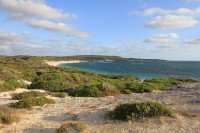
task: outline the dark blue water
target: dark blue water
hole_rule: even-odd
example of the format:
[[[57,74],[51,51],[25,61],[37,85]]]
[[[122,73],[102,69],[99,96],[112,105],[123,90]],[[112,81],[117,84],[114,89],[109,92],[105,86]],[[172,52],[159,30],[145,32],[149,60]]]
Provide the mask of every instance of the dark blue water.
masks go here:
[[[139,77],[142,79],[157,78],[176,77],[174,78],[185,77],[199,79],[200,79],[200,62],[174,61],[160,61],[130,62],[120,62],[114,61],[112,62],[86,62],[70,64],[60,64],[59,66],[63,67],[72,68],[78,68],[82,70],[90,71],[99,73],[104,74],[126,75],[134,75]]]

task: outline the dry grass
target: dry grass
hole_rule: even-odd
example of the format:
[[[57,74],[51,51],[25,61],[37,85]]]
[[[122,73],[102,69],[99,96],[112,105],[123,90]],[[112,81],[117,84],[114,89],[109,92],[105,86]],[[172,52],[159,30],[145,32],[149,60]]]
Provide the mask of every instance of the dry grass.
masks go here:
[[[178,113],[185,117],[190,118],[195,118],[200,116],[199,114],[195,114],[186,112],[180,112]]]
[[[71,132],[76,133],[80,133],[84,131],[87,127],[88,125],[86,123],[79,121],[70,121],[66,123],[65,123],[62,125],[61,126],[58,130],[57,128],[57,133],[73,133]]]
[[[19,120],[18,113],[17,114],[16,110],[6,107],[0,106],[0,124],[10,124],[16,122],[20,121]]]

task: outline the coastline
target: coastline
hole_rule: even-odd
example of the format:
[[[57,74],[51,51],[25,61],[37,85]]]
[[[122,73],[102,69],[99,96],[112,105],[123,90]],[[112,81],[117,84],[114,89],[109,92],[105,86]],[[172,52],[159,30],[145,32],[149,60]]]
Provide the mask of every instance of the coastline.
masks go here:
[[[77,63],[86,62],[88,61],[75,60],[61,61],[49,61],[45,60],[45,63],[51,66],[57,66],[61,64],[66,64]]]

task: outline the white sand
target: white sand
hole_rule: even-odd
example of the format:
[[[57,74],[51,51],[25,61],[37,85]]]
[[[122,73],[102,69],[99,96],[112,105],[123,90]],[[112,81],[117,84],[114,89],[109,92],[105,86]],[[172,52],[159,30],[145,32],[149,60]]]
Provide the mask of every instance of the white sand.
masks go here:
[[[10,125],[5,125],[0,129],[0,133],[56,133],[56,129],[60,127],[63,123],[74,120],[79,121],[83,121],[89,124],[89,126],[84,133],[131,133],[135,132],[140,133],[146,132],[157,133],[166,133],[170,132],[183,133],[196,133],[200,132],[200,84],[194,84],[190,85],[185,85],[181,87],[173,87],[169,88],[165,91],[156,92],[139,94],[130,94],[118,96],[112,96],[99,98],[83,97],[72,97],[68,96],[64,99],[49,96],[47,97],[54,99],[57,103],[53,105],[46,105],[42,107],[38,107],[31,109],[19,109],[20,122]],[[114,108],[119,104],[123,103],[148,101],[150,100],[159,101],[165,105],[171,108],[176,112],[174,117],[163,117],[149,118],[133,122],[129,122],[117,121],[105,119],[104,115],[104,111],[110,110]],[[16,102],[16,100],[11,100],[10,93],[17,93],[28,90],[24,89],[18,89],[17,91],[11,92],[0,93],[0,105],[7,106],[11,103]],[[189,113],[195,114],[198,116],[194,117],[186,114]]]
[[[86,61],[75,60],[61,61],[46,61],[45,59],[45,63],[51,66],[57,66],[61,64],[74,63],[75,63],[88,62]]]

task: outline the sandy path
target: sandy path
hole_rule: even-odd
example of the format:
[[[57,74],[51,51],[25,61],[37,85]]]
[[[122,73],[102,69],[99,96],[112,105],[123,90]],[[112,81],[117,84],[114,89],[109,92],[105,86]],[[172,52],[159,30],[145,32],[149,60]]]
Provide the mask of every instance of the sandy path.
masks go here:
[[[5,133],[39,133],[55,133],[57,128],[63,123],[67,121],[72,120],[84,121],[89,124],[89,128],[84,132],[89,133],[121,133],[144,132],[177,132],[184,133],[200,132],[200,116],[199,118],[200,110],[200,84],[194,84],[192,85],[185,85],[181,87],[168,88],[166,91],[160,92],[156,92],[140,94],[133,94],[117,96],[113,96],[98,98],[68,97],[62,99],[48,96],[50,98],[55,99],[57,103],[53,105],[47,105],[43,107],[40,107],[29,110],[22,110],[20,115],[21,119],[18,124],[8,125],[4,126],[4,128],[0,129],[0,132]],[[165,117],[152,118],[136,121],[138,122],[125,122],[109,120],[104,118],[104,111],[112,109],[117,105],[121,103],[134,102],[148,101],[149,100],[159,101],[178,112],[179,113],[175,113],[175,118]],[[15,101],[10,100],[9,92],[0,94],[0,105],[6,105]],[[186,115],[181,115],[184,113],[192,113],[197,115],[193,117]],[[26,91],[21,89],[20,91]]]

